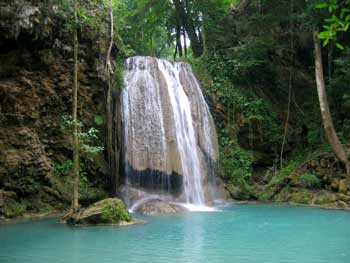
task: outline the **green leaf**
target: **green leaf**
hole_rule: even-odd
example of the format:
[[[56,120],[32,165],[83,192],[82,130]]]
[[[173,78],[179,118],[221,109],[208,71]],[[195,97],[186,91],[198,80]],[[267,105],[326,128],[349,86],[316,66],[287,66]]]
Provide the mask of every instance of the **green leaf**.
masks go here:
[[[336,43],[336,47],[337,47],[342,50],[344,50],[344,46],[339,43]]]
[[[322,31],[318,36],[319,39],[326,39],[330,37],[330,35],[329,31]]]
[[[327,46],[327,45],[329,42],[329,37],[327,40],[326,38],[323,42],[323,47]]]
[[[327,8],[328,7],[328,3],[324,2],[318,4],[317,3],[316,8],[321,9]]]

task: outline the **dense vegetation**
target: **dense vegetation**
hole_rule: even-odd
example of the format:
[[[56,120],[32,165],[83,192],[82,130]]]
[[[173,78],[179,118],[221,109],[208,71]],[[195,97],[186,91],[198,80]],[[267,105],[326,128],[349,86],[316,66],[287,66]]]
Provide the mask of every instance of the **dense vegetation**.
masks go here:
[[[47,31],[39,30],[13,37],[1,39],[0,44],[3,48],[0,59],[8,61],[8,53],[20,57],[13,49],[12,43],[16,43],[15,48],[37,53],[31,59],[39,57],[44,62],[35,68],[33,63],[25,70],[30,71],[50,70],[52,64],[70,60],[65,69],[66,74],[75,72],[83,89],[75,100],[91,103],[86,86],[90,83],[100,83],[104,88],[105,106],[94,104],[99,111],[89,115],[87,106],[75,107],[79,114],[73,114],[66,102],[61,114],[70,117],[54,119],[61,126],[59,134],[70,144],[59,150],[61,154],[53,157],[53,171],[48,180],[64,204],[68,202],[73,186],[79,184],[81,201],[88,202],[115,191],[108,186],[111,179],[117,186],[120,181],[117,161],[119,141],[111,134],[121,128],[111,122],[122,86],[122,63],[128,57],[135,55],[155,56],[190,63],[201,83],[215,120],[219,137],[220,149],[219,173],[227,191],[232,198],[244,200],[275,200],[306,204],[327,205],[334,207],[349,207],[350,187],[345,175],[348,159],[342,160],[337,153],[337,147],[344,148],[347,157],[350,134],[350,60],[349,40],[350,2],[346,0],[175,0],[156,1],[152,0],[92,0],[86,1],[52,0],[38,2],[56,27],[44,36],[45,44],[36,41]],[[315,65],[313,32],[321,31],[318,37],[323,43],[322,53],[325,82],[331,115],[339,144],[336,148],[329,140],[328,131],[324,129],[315,79]],[[11,200],[4,209],[7,216],[15,216],[32,208],[25,201],[27,194],[15,182],[21,172],[16,168],[12,174],[0,177],[0,188],[5,190],[1,197]],[[9,62],[0,71],[2,79],[11,79],[16,68]],[[22,176],[24,187],[36,187],[32,179]],[[0,94],[4,104],[2,113],[6,114],[7,97]],[[75,167],[76,180],[73,185],[71,178],[71,167]],[[9,194],[5,195],[6,191],[17,192],[17,201]],[[73,148],[77,155],[72,163]],[[60,45],[60,51],[53,49],[55,45]],[[93,172],[103,174],[97,179]],[[52,18],[47,14],[56,9]],[[97,70],[98,76],[92,75],[91,71]],[[2,26],[0,33],[5,32],[6,27]],[[99,138],[95,125],[101,132]],[[49,50],[46,56],[41,50]],[[73,166],[80,161],[82,166]]]
[[[189,62],[193,67],[201,81],[215,116],[221,148],[220,170],[222,178],[232,197],[240,199],[251,199],[293,201],[310,204],[320,190],[325,189],[339,191],[338,182],[344,178],[345,166],[334,152],[323,126],[315,80],[315,63],[314,59],[313,30],[320,28],[319,38],[323,40],[323,56],[328,99],[336,132],[341,144],[346,145],[349,141],[349,119],[346,113],[349,105],[349,74],[347,65],[349,60],[348,43],[349,14],[347,1],[305,1],[299,0],[277,1],[213,1],[209,0],[185,1],[125,1],[117,1],[115,15],[118,20],[118,34],[123,42],[125,54],[158,56],[170,59],[178,59]],[[297,197],[298,192],[310,198]],[[194,28],[196,36],[190,31]]]

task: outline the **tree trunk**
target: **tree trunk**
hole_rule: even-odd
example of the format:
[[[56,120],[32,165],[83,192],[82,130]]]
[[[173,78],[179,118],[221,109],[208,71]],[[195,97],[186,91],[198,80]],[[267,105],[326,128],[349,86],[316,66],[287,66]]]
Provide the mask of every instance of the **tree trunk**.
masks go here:
[[[176,42],[174,53],[173,58],[175,62],[176,60],[178,49],[178,43]]]
[[[78,20],[77,11],[78,13],[78,0],[75,0],[74,5],[74,23],[75,21],[74,30],[74,63],[73,86],[73,179],[74,177],[73,188],[72,200],[71,209],[74,214],[78,209],[78,202],[79,180],[79,141],[77,112],[78,94],[78,52],[79,46],[77,30]]]
[[[115,171],[115,181],[116,183],[115,192],[117,192],[117,187],[120,181],[120,169],[121,149],[121,136],[122,136],[121,132],[122,128],[121,123],[121,116],[120,93],[120,89],[118,89],[118,91],[115,96],[115,101],[114,106],[115,104],[114,115],[114,130],[115,128],[114,137],[114,155],[115,159],[114,163]]]
[[[331,146],[333,151],[337,157],[345,164],[346,168],[346,173],[349,178],[349,169],[350,167],[348,158],[344,147],[341,143],[336,133],[333,122],[332,117],[330,113],[325,86],[323,67],[321,45],[321,43],[318,37],[319,32],[315,28],[313,33],[314,37],[315,59],[315,70],[316,80],[318,95],[320,106],[321,114],[326,137]]]
[[[191,47],[193,52],[194,57],[199,57],[202,55],[203,51],[203,47],[199,35],[197,35],[196,28],[192,19],[188,14],[189,10],[186,11],[184,4],[181,0],[173,0],[174,5],[175,7],[175,11],[177,15],[182,20],[180,20],[182,24],[186,31],[191,43]]]
[[[291,58],[291,62],[289,70],[288,96],[287,115],[286,121],[285,123],[284,134],[281,148],[280,157],[280,167],[282,170],[283,166],[283,158],[284,148],[287,138],[288,134],[288,130],[290,115],[291,101],[292,93],[293,79],[293,75],[294,69],[293,71],[294,57],[294,25],[293,18],[294,4],[294,0],[291,0],[290,7],[290,18],[289,16],[290,22],[290,46]]]
[[[106,120],[107,134],[107,138],[106,142],[108,159],[108,164],[110,171],[110,177],[113,185],[115,185],[116,184],[115,179],[114,160],[113,141],[113,127],[112,96],[111,92],[112,94],[111,88],[112,90],[112,84],[109,76],[107,85],[106,100]],[[113,189],[115,188],[114,186]]]
[[[182,57],[183,56],[183,52],[181,40],[181,25],[179,20],[177,18],[176,34],[176,47],[178,51],[179,57]]]
[[[110,175],[113,187],[113,195],[117,187],[116,175],[115,162],[115,155],[113,147],[113,124],[112,95],[112,91],[113,83],[112,78],[113,74],[113,70],[111,62],[111,55],[113,44],[114,25],[113,14],[113,4],[112,0],[109,0],[109,16],[110,22],[109,43],[109,47],[107,51],[106,60],[106,64],[105,73],[107,82],[106,103],[106,114],[107,138],[106,142],[107,148],[108,162],[110,171]]]
[[[184,42],[184,55],[187,59],[187,39],[185,38],[187,38],[185,29],[183,28],[182,27],[182,31]]]

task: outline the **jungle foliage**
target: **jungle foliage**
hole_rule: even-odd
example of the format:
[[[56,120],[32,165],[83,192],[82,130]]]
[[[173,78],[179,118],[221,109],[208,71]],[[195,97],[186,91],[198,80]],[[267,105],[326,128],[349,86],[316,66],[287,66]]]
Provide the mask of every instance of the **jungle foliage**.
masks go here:
[[[200,79],[215,119],[219,135],[221,158],[221,172],[223,181],[233,183],[239,181],[248,184],[263,181],[268,184],[279,178],[299,161],[295,157],[306,151],[310,154],[322,150],[327,142],[322,125],[315,81],[312,32],[315,28],[321,29],[318,37],[324,42],[323,55],[328,98],[336,132],[341,141],[345,146],[350,140],[350,119],[348,113],[350,109],[350,72],[349,68],[350,54],[349,44],[350,1],[344,0],[175,0],[156,1],[151,0],[113,0],[113,8],[115,31],[114,39],[119,51],[119,59],[135,55],[153,56],[189,62]],[[94,12],[93,16],[89,15],[94,9],[94,1],[85,1],[78,17],[89,26],[98,26],[99,21],[105,19],[102,12]],[[317,187],[319,183],[313,172],[304,172],[301,178],[305,187]],[[267,171],[264,178],[255,178],[254,173],[261,170]]]

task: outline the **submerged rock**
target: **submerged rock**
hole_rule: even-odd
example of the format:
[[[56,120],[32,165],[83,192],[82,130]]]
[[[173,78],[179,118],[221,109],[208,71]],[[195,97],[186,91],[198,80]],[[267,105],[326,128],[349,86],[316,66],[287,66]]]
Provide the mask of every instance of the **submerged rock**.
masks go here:
[[[144,203],[138,207],[137,206],[136,212],[138,212],[145,215],[154,216],[165,214],[171,214],[178,213],[186,211],[186,209],[178,205],[166,202],[158,199],[155,199]]]
[[[69,224],[78,225],[99,225],[103,224],[110,225],[118,225],[133,224],[131,217],[124,204],[122,200],[115,198],[108,198],[90,205],[88,208],[82,210],[76,214],[68,217],[65,221]]]

